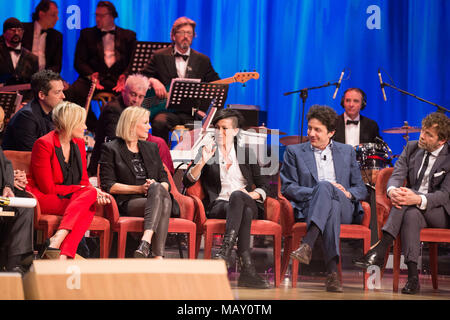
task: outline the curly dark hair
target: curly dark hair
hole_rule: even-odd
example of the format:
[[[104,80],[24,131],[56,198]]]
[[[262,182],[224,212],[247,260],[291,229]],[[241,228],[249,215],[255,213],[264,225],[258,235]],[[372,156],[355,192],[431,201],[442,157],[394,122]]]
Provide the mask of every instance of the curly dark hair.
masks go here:
[[[439,140],[443,140],[448,141],[450,137],[450,118],[445,115],[444,113],[438,112],[434,112],[429,114],[422,120],[422,128],[431,128],[433,127],[437,129],[438,135]]]
[[[307,114],[307,118],[308,122],[312,119],[316,119],[320,121],[327,128],[328,132],[330,132],[335,131],[336,127],[336,124],[337,114],[334,109],[328,106],[316,105],[312,105]]]
[[[35,99],[38,99],[38,95],[41,90],[45,95],[47,95],[51,88],[50,81],[60,80],[62,81],[63,80],[59,73],[54,72],[50,70],[44,70],[46,69],[39,71],[32,75],[31,82],[31,88],[33,92]]]

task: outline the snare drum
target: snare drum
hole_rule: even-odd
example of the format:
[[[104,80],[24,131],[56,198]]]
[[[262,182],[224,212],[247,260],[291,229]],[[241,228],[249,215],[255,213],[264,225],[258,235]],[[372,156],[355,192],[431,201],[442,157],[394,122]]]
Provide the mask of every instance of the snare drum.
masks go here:
[[[385,168],[389,166],[391,161],[390,151],[387,146],[379,143],[365,143],[359,145],[355,147],[356,154],[356,158],[358,162],[361,169],[372,169],[379,170]]]

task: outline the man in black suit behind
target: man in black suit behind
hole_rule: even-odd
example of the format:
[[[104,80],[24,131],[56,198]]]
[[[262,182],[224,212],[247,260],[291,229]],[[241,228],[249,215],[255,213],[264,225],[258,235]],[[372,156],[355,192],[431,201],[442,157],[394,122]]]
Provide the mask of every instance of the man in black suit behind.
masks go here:
[[[154,52],[148,62],[140,72],[150,79],[150,85],[155,91],[156,96],[161,99],[166,98],[168,94],[166,88],[174,78],[184,78],[199,79],[203,82],[212,82],[220,79],[213,67],[210,60],[207,56],[196,51],[191,48],[192,41],[195,36],[195,32],[196,22],[186,17],[180,17],[174,23],[171,32],[171,40],[174,45]],[[151,114],[152,122],[152,134],[160,137],[168,141],[169,132],[177,125],[181,125],[195,120],[191,113],[173,112],[162,111],[157,114]]]
[[[79,39],[77,43],[75,55],[74,65],[79,77],[69,88],[65,93],[68,100],[83,106],[85,105],[92,78],[99,78],[95,90],[110,92],[120,92],[124,85],[126,76],[136,41],[136,32],[121,28],[115,25],[114,19],[119,16],[113,4],[108,1],[101,1],[97,4],[96,13],[96,26],[91,28],[86,28],[81,30]],[[90,131],[94,132],[97,122],[97,118],[91,109],[89,109],[86,125]]]
[[[49,0],[42,0],[36,7],[32,17],[32,22],[23,24],[24,28],[23,42],[23,46],[38,57],[39,66],[39,70],[46,69],[51,70],[60,74],[62,68],[63,38],[62,34],[53,28],[58,20],[58,8],[56,2]]]
[[[8,18],[3,25],[3,34],[0,38],[0,83],[7,85],[23,84],[30,83],[32,74],[38,71],[38,58],[34,55],[22,45],[22,41],[24,30],[23,25],[17,18]]]
[[[341,101],[341,105],[345,110],[345,112],[337,118],[335,134],[332,139],[338,142],[352,145],[353,147],[363,143],[371,143],[375,142],[375,138],[380,136],[378,124],[373,120],[360,115],[360,111],[364,109],[367,103],[366,100],[366,95],[363,90],[356,88],[350,88],[345,91]]]

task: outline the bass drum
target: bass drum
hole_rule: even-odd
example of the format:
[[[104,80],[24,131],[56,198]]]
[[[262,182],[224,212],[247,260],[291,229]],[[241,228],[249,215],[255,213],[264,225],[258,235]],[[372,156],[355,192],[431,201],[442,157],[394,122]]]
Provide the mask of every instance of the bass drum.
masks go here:
[[[391,165],[391,154],[390,150],[387,145],[382,144],[378,143],[365,143],[359,145],[355,147],[356,154],[356,158],[359,164],[361,170],[380,170],[387,167]]]

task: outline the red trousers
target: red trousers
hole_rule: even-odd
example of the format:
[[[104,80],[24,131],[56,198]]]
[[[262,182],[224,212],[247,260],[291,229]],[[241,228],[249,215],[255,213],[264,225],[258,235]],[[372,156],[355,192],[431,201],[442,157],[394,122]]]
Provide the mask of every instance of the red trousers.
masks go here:
[[[49,214],[62,215],[63,217],[58,230],[64,229],[70,231],[60,246],[61,254],[72,258],[75,256],[79,243],[90,225],[96,212],[97,190],[91,186],[82,188],[78,191],[73,193],[70,199],[61,199],[53,196],[46,199],[46,195],[39,199],[39,203],[43,212]]]

